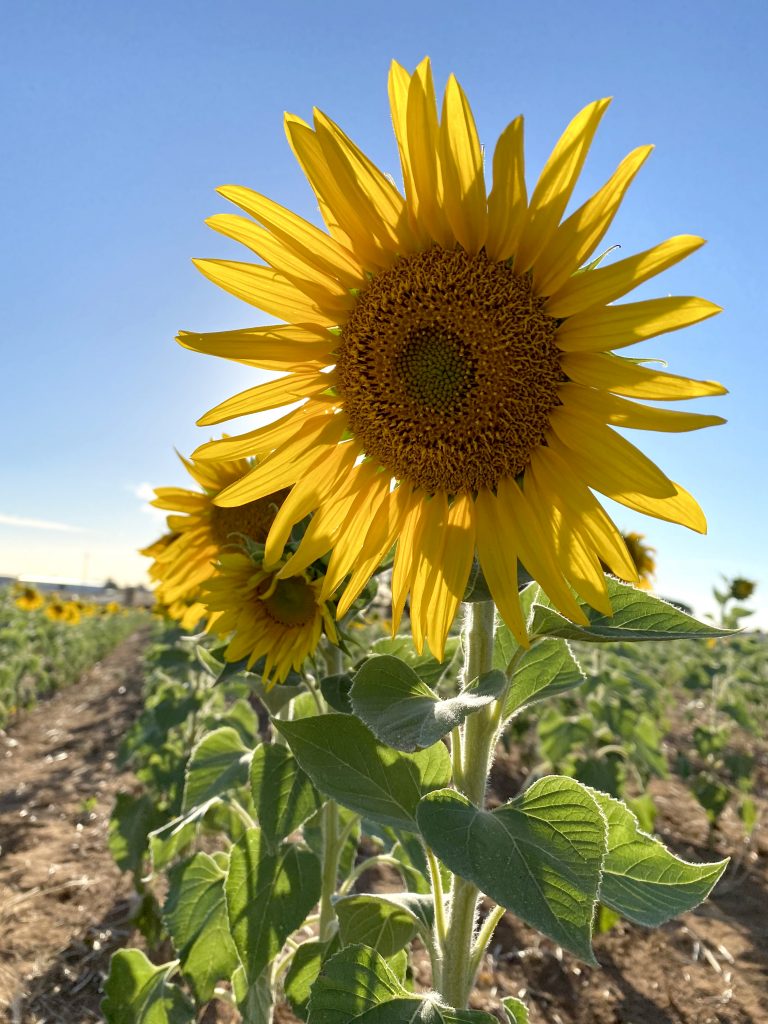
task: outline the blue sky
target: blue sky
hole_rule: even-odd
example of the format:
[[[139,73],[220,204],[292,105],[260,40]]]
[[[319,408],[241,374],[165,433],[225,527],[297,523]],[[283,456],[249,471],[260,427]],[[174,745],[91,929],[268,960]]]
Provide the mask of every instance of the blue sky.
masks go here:
[[[647,343],[641,354],[666,358],[672,371],[724,382],[731,394],[690,406],[727,416],[729,425],[688,435],[634,434],[635,440],[699,498],[710,520],[707,538],[616,509],[620,526],[642,530],[658,550],[659,590],[705,609],[718,572],[746,574],[761,581],[761,621],[768,625],[768,578],[764,524],[766,509],[766,344],[761,307],[765,267],[765,43],[768,8],[761,0],[676,2],[428,2],[393,0],[384,4],[165,0],[102,3],[26,0],[4,8],[0,61],[0,123],[5,153],[0,164],[2,215],[3,402],[8,427],[0,461],[0,572],[140,580],[144,567],[134,548],[151,541],[163,525],[142,506],[147,487],[184,482],[172,448],[188,452],[210,435],[193,424],[202,411],[259,380],[255,371],[182,350],[172,341],[178,328],[204,331],[254,325],[267,319],[212,286],[191,266],[191,256],[232,257],[235,249],[204,226],[204,218],[227,207],[213,189],[230,182],[248,185],[314,219],[311,196],[286,144],[282,127],[284,109],[307,117],[315,104],[335,118],[383,169],[399,175],[386,98],[386,73],[392,57],[409,67],[429,53],[440,87],[453,70],[468,93],[487,148],[512,117],[524,112],[529,183],[571,115],[592,99],[613,95],[574,201],[581,201],[607,178],[623,155],[639,143],[657,144],[607,237],[629,255],[676,233],[702,234],[710,243],[641,294],[701,294],[727,309],[711,322]]]

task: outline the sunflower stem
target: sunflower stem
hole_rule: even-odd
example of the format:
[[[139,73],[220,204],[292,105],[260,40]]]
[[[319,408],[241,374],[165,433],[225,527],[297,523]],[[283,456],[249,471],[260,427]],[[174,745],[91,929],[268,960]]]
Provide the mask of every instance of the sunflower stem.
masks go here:
[[[473,883],[454,875],[451,887],[447,925],[445,931],[440,991],[446,1003],[455,1008],[466,1008],[479,961],[473,953],[479,890]],[[454,784],[470,801],[480,808],[484,806],[487,777],[501,715],[501,700],[467,717],[462,729],[460,772],[454,774]],[[470,603],[465,638],[465,684],[492,669],[495,614],[495,606],[491,601]]]
[[[348,832],[344,831],[340,834],[339,827],[340,823],[338,807],[335,801],[329,799],[323,806],[321,813],[322,846],[323,850],[322,861],[320,911],[318,930],[321,943],[330,941],[337,927],[337,919],[333,899],[338,884],[339,862]],[[322,654],[329,675],[342,673],[343,669],[343,655],[341,649],[327,642],[323,647]],[[316,700],[319,701],[323,711],[327,714],[328,708],[318,685],[312,689]]]

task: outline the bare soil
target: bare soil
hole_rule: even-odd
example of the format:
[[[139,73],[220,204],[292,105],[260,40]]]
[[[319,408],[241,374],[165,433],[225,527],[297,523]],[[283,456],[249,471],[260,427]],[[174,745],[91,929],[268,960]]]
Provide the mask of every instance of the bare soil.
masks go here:
[[[107,825],[116,793],[124,779],[114,765],[120,739],[141,708],[141,655],[144,639],[140,633],[129,638],[70,687],[33,709],[0,736],[0,1009],[11,1024],[74,1024],[102,1020],[98,1006],[111,952],[128,941],[132,906],[130,880],[121,876],[107,848]]]

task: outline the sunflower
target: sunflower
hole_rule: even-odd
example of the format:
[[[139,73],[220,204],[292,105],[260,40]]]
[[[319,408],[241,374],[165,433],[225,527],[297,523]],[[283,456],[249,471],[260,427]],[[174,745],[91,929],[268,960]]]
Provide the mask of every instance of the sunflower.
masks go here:
[[[635,532],[630,532],[622,535],[626,546],[637,572],[638,584],[642,589],[651,589],[653,578],[656,572],[656,549],[644,543],[645,535]]]
[[[41,607],[44,602],[44,598],[36,588],[32,586],[21,586],[17,588],[17,595],[15,599],[15,603],[18,608],[27,611],[32,611]]]
[[[287,140],[314,190],[327,233],[264,196],[237,185],[218,190],[249,216],[215,215],[209,226],[248,247],[263,263],[197,259],[196,265],[211,281],[285,324],[206,334],[182,332],[177,340],[187,348],[285,374],[221,402],[198,421],[201,426],[301,402],[269,425],[204,445],[192,456],[197,459],[257,456],[258,464],[214,499],[223,510],[256,501],[277,489],[291,488],[266,540],[265,566],[277,568],[293,523],[314,514],[300,547],[277,573],[289,577],[332,550],[322,595],[326,599],[347,579],[337,607],[343,615],[386,553],[396,543],[393,573],[393,625],[396,629],[409,593],[414,641],[440,657],[476,553],[499,611],[521,642],[527,641],[518,598],[518,560],[564,614],[582,624],[586,619],[573,591],[606,615],[612,613],[600,560],[622,579],[638,580],[625,543],[593,492],[598,491],[631,509],[705,533],[706,521],[696,501],[614,428],[680,432],[721,423],[720,417],[659,409],[633,400],[665,401],[723,394],[723,386],[650,369],[611,351],[712,317],[720,307],[697,297],[666,297],[614,305],[616,300],[698,249],[704,240],[685,234],[604,266],[594,256],[626,191],[653,147],[641,145],[626,157],[603,187],[567,218],[563,217],[608,100],[591,103],[571,121],[550,156],[529,198],[525,183],[521,116],[504,129],[492,154],[493,183],[487,193],[483,155],[471,109],[455,77],[449,78],[439,117],[429,61],[424,59],[412,75],[394,62],[388,90],[405,187],[402,193],[327,115],[315,110],[313,126],[287,114]]]
[[[284,493],[269,493],[255,500],[231,508],[219,507],[213,501],[218,492],[237,481],[253,467],[247,459],[238,458],[228,461],[209,461],[203,464],[181,457],[181,461],[202,490],[196,491],[175,487],[157,487],[152,505],[172,512],[167,518],[169,531],[140,553],[154,560],[149,572],[151,578],[158,581],[157,598],[173,618],[194,626],[204,612],[198,598],[199,586],[214,573],[214,564],[223,547],[244,536],[258,542],[264,541]]]
[[[57,597],[53,597],[45,607],[44,613],[52,622],[62,622],[72,625],[76,625],[80,622],[81,614],[76,601],[64,601]]]
[[[324,632],[333,644],[338,640],[333,617],[328,604],[321,598],[322,580],[313,578],[305,572],[283,578],[274,570],[269,570],[245,552],[224,552],[216,573],[202,587],[202,598],[212,616],[211,631],[220,636],[232,635],[224,654],[228,662],[246,659],[249,670],[259,658],[266,658],[260,673],[268,686],[285,680],[291,669],[298,671],[304,662],[317,648]]]

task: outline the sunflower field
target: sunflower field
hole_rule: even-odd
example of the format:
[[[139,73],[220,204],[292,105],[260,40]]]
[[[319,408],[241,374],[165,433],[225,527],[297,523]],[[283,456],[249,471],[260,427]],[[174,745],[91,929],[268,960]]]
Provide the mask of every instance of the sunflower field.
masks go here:
[[[393,62],[387,84],[403,188],[379,170],[334,121],[315,109],[312,123],[286,114],[285,131],[325,223],[322,229],[254,190],[232,184],[218,191],[240,211],[213,215],[207,224],[250,252],[249,260],[195,259],[205,277],[278,324],[177,337],[184,348],[273,374],[203,413],[201,427],[260,413],[256,427],[206,442],[181,461],[192,484],[157,488],[154,505],[167,513],[165,532],[145,549],[165,631],[147,652],[144,707],[119,751],[137,785],[118,797],[110,823],[110,848],[119,867],[133,877],[136,925],[157,962],[137,946],[114,953],[101,1010],[109,1024],[196,1021],[215,1002],[251,1024],[300,1019],[312,1024],[527,1023],[533,1010],[523,990],[477,995],[503,923],[511,918],[586,969],[597,967],[594,940],[621,921],[648,929],[661,927],[705,901],[729,865],[717,852],[722,828],[737,828],[745,852],[759,823],[760,759],[749,744],[765,731],[765,641],[740,630],[754,582],[730,578],[716,594],[721,620],[704,622],[652,592],[656,553],[639,533],[621,534],[601,502],[603,496],[634,512],[705,533],[706,517],[693,496],[624,436],[624,431],[688,432],[724,423],[720,416],[667,408],[668,402],[723,395],[722,384],[672,374],[621,350],[717,315],[716,303],[689,295],[621,300],[698,249],[703,239],[683,234],[618,260],[600,245],[652,146],[632,149],[597,192],[565,216],[608,100],[591,102],[569,122],[531,190],[526,183],[522,116],[511,121],[486,159],[468,99],[452,75],[439,105],[428,59],[411,72]],[[704,848],[684,857],[656,836],[659,786],[675,779],[709,823]]]
[[[82,673],[133,631],[144,617],[142,612],[124,608],[114,601],[101,604],[51,595],[46,597],[33,586],[19,585],[0,589],[0,729],[20,711],[33,705],[38,698],[47,696],[75,682]]]

